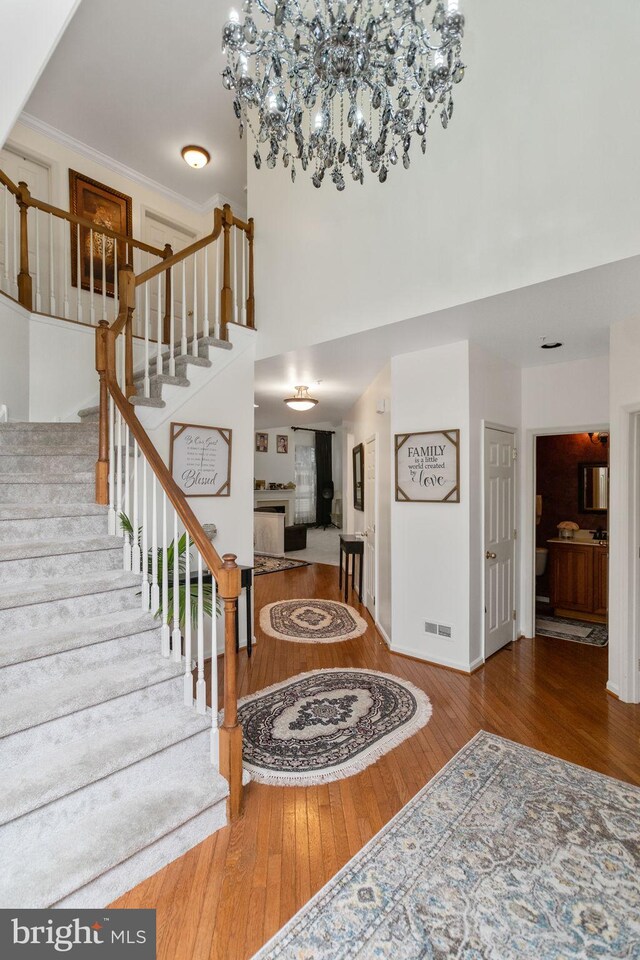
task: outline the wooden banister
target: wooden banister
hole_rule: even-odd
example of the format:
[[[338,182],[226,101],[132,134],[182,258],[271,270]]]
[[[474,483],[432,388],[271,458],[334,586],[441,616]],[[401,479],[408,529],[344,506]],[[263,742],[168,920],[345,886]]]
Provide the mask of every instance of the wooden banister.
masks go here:
[[[18,186],[0,169],[0,183],[6,186],[11,193],[18,198],[20,192]]]
[[[222,227],[222,212],[218,207],[214,211],[214,228],[211,233],[187,246],[177,253],[170,256],[158,264],[137,275],[135,279],[136,286],[140,286],[191,256],[210,244],[216,240],[220,234]]]

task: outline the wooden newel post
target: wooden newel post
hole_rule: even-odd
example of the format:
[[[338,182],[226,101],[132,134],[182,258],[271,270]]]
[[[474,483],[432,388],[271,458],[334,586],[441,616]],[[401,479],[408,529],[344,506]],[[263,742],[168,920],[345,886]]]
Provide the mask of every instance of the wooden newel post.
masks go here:
[[[28,231],[28,213],[30,194],[27,184],[22,181],[18,184],[20,193],[17,201],[20,213],[20,268],[17,279],[19,304],[31,311],[33,307],[32,294],[32,280],[29,270]]]
[[[109,458],[109,428],[108,405],[108,393],[106,377],[107,363],[107,342],[108,322],[104,319],[100,321],[96,333],[96,366],[99,376],[99,447],[95,473],[96,491],[96,504],[107,505],[109,502],[108,478]]]
[[[223,208],[223,285],[221,290],[220,337],[224,341],[228,340],[228,323],[233,321],[233,296],[231,272],[231,251],[230,242],[233,223],[233,215],[229,205],[225,204]]]
[[[247,235],[248,239],[248,295],[246,303],[246,323],[248,327],[255,328],[255,307],[254,284],[254,221],[251,217],[248,222],[249,228]]]
[[[226,553],[223,557],[223,565],[218,574],[218,591],[224,601],[225,621],[224,689],[223,700],[224,717],[222,726],[219,731],[220,769],[223,776],[228,780],[230,789],[228,807],[230,820],[238,817],[242,810],[243,796],[242,773],[242,728],[238,723],[237,700],[237,664],[236,641],[236,622],[238,611],[238,598],[241,592],[240,570],[237,565],[235,555]]]
[[[171,268],[165,270],[165,311],[163,321],[163,343],[170,343],[171,304],[172,302],[172,291]],[[173,251],[171,245],[166,243],[162,255],[164,261],[173,256]]]

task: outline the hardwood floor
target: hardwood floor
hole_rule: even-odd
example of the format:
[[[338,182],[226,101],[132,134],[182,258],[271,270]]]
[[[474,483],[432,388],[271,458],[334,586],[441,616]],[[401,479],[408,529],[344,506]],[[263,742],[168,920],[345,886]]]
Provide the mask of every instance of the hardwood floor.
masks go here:
[[[607,649],[545,638],[521,641],[498,652],[470,677],[393,654],[372,627],[358,639],[329,645],[291,644],[265,637],[257,628],[257,642],[251,662],[241,653],[238,690],[243,695],[307,670],[338,666],[371,667],[409,679],[428,693],[434,708],[429,725],[366,770],[346,780],[310,788],[278,788],[252,783],[247,787],[244,816],[116,901],[112,906],[157,908],[158,960],[242,960],[250,957],[481,728],[621,779],[640,784],[640,706],[623,704],[605,693]],[[338,599],[338,568],[317,565],[256,578],[256,608],[280,598],[313,596]],[[352,595],[352,604],[365,613]]]

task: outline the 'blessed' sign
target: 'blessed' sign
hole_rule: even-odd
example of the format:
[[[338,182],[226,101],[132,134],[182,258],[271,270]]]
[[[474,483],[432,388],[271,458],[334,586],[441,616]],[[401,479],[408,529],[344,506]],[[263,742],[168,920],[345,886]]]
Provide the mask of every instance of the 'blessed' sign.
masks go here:
[[[460,501],[459,474],[459,430],[449,430],[395,435],[396,501],[456,502]]]
[[[230,496],[231,443],[232,433],[230,429],[178,423],[171,423],[170,467],[173,479],[186,496]]]

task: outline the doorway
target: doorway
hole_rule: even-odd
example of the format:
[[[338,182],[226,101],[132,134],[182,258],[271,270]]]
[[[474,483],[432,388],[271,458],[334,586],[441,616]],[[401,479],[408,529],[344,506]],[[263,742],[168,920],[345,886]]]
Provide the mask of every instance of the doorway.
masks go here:
[[[485,609],[484,632],[484,653],[485,659],[515,639],[516,619],[515,590],[516,542],[516,493],[515,430],[484,425],[484,589]]]
[[[365,541],[364,548],[364,571],[365,577],[364,602],[375,623],[376,620],[376,587],[377,583],[376,552],[376,524],[377,502],[376,465],[376,437],[372,436],[365,444],[365,460],[364,471],[365,475],[364,512]]]

